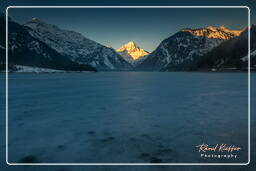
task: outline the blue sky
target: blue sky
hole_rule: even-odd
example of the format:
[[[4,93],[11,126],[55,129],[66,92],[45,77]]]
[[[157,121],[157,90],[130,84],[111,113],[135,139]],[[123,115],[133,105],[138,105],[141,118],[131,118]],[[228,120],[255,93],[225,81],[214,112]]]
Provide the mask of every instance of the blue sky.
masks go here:
[[[20,23],[24,23],[28,21],[33,17],[36,17],[47,23],[54,24],[64,29],[73,30],[81,33],[85,36],[102,44],[116,48],[129,41],[135,41],[141,47],[146,50],[151,51],[155,49],[162,40],[170,36],[183,28],[196,28],[205,27],[210,25],[215,26],[219,26],[223,25],[230,29],[241,29],[247,26],[247,9],[56,9],[10,9],[9,14],[14,20]],[[5,6],[12,5],[247,5],[254,9],[255,6],[249,1],[245,4],[246,0],[240,1],[240,0],[229,2],[216,0],[205,3],[205,1],[174,1],[167,3],[161,0],[155,1],[150,0],[137,2],[135,1],[130,1],[125,3],[118,1],[109,0],[108,2],[104,1],[85,1],[87,2],[76,0],[70,1],[62,0],[50,1],[46,0],[42,1],[20,0],[14,0],[10,1],[6,1],[1,7],[1,11]],[[254,12],[252,17],[254,19]]]

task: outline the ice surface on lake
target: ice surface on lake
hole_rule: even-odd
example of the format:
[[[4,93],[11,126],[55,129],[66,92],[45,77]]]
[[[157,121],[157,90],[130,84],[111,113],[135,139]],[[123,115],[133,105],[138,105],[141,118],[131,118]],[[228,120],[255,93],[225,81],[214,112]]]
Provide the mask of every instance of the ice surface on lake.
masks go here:
[[[134,162],[139,163],[162,162],[247,162],[247,104],[247,73],[161,73],[139,72],[99,72],[97,73],[83,73],[13,74],[9,74],[9,162],[76,162],[81,163],[96,162]],[[231,160],[202,159],[195,146],[203,143],[214,144],[221,143],[232,144],[242,147],[239,158]],[[4,109],[1,103],[1,114]],[[1,121],[1,129],[5,125]]]

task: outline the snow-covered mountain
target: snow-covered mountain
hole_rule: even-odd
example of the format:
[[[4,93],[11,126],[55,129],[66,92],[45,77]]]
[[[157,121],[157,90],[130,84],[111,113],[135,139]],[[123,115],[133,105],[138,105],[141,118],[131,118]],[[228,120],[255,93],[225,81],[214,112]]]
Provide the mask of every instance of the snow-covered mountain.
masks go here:
[[[36,67],[52,69],[60,70],[79,71],[95,71],[95,68],[88,65],[82,64],[77,63],[72,61],[67,57],[60,54],[46,44],[30,35],[25,28],[25,27],[15,22],[9,17],[8,24],[8,59],[9,69],[11,69],[10,66],[18,65]],[[2,35],[0,39],[0,44],[2,48],[0,48],[0,62],[1,66],[5,65],[5,47],[4,49],[5,43],[5,17],[0,15],[0,31]],[[6,67],[0,67],[3,71]],[[11,67],[14,68],[16,67]]]
[[[85,37],[81,34],[73,31],[64,30],[54,25],[45,23],[36,18],[31,18],[33,19],[25,24],[30,35],[40,40],[45,43],[58,52],[63,55],[71,57],[71,60],[84,64],[88,64],[93,66],[100,70],[126,70],[131,69],[131,65],[122,58],[113,48],[109,48],[98,43]]]
[[[116,50],[126,61],[133,65],[136,65],[146,59],[146,57],[149,53],[146,51],[140,48],[135,42],[131,41],[117,49]]]
[[[205,54],[225,41],[233,38],[240,35],[243,30],[229,30],[223,26],[217,27],[210,26],[206,28],[192,29],[185,28],[181,30],[172,36],[171,36],[160,43],[160,44],[141,64],[137,66],[138,69],[143,70],[160,70],[164,71],[173,70],[190,70],[201,56]]]

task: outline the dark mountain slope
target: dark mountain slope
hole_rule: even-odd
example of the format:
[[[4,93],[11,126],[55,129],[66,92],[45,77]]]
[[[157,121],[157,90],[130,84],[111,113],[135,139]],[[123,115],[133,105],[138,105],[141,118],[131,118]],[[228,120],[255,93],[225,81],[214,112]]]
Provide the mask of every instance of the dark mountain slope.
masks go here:
[[[248,53],[248,29],[247,29],[239,36],[227,41],[222,43],[217,47],[214,48],[214,49],[203,56],[202,56],[200,61],[198,64],[197,68],[200,70],[208,69],[213,68],[221,70],[224,69],[246,69],[247,67],[247,61],[246,57]],[[256,29],[255,25],[251,25],[251,52],[253,52],[256,48]],[[251,64],[252,68],[256,64],[255,55],[251,55]]]
[[[67,57],[60,54],[41,41],[31,36],[23,26],[9,19],[8,26],[8,62],[11,66],[14,65],[19,65],[39,67],[55,69],[61,70],[78,71],[96,71],[92,66],[76,63],[72,61]],[[1,49],[0,54],[1,52],[1,63],[5,63],[5,17],[1,15],[0,20],[0,27],[1,37],[0,41]]]

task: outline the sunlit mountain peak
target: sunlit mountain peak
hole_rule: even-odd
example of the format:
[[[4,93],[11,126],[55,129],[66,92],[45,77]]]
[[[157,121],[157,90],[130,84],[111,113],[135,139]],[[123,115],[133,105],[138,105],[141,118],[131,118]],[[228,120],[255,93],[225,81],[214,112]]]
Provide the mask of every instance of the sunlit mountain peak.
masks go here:
[[[131,41],[129,42],[117,49],[115,50],[118,52],[122,55],[125,53],[131,56],[133,60],[136,60],[143,56],[148,55],[148,52],[140,48],[134,41]]]
[[[244,30],[231,30],[222,25],[222,26],[219,27],[209,26],[205,28],[192,29],[186,28],[181,30],[181,32],[188,32],[196,36],[203,36],[209,38],[219,39],[228,40],[234,37],[239,36],[242,32]]]
[[[134,41],[130,41],[119,48],[115,50],[125,59],[125,60],[132,64],[133,64],[137,63],[135,62],[141,59],[150,53],[148,53],[148,52],[140,48]]]

